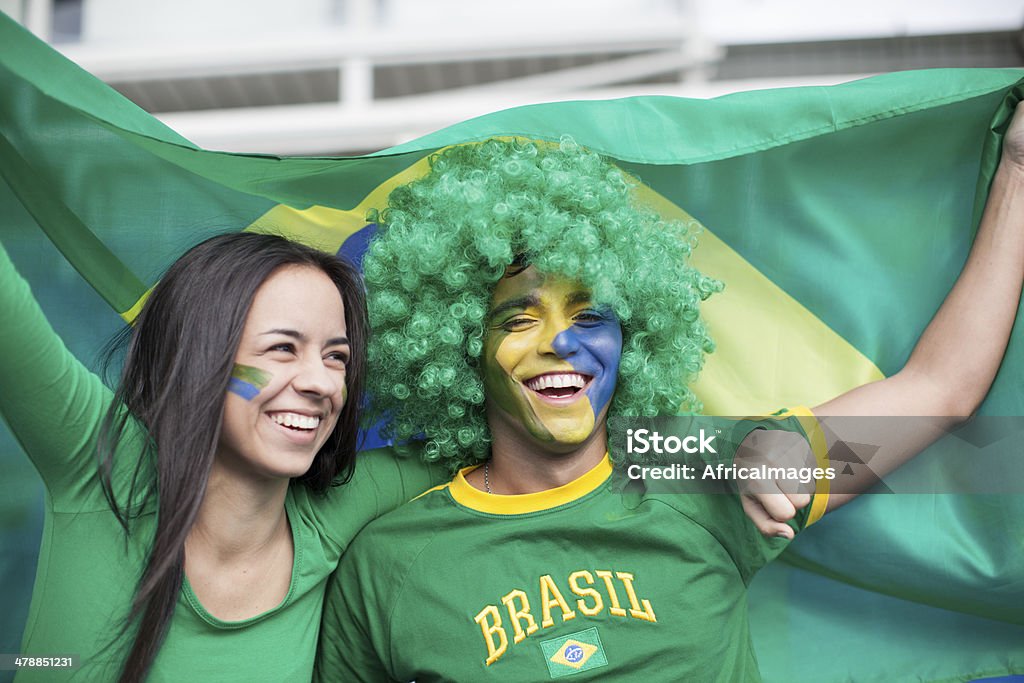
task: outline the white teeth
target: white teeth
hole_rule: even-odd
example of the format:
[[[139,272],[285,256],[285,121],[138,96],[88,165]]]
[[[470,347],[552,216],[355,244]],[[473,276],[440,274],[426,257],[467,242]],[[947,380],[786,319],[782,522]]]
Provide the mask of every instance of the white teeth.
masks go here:
[[[570,388],[582,389],[585,385],[587,381],[586,377],[577,373],[556,373],[543,375],[530,379],[525,382],[526,386],[532,390],[537,391],[549,388]]]
[[[319,425],[320,417],[303,415],[297,413],[283,412],[278,413],[274,413],[270,415],[271,419],[278,424],[289,427],[303,429],[314,429]]]

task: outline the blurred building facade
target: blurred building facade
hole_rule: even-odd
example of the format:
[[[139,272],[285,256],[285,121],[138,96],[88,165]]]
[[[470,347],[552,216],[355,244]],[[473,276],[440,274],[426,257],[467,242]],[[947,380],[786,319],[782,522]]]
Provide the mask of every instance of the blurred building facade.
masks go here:
[[[756,88],[835,83],[876,73],[913,68],[1024,66],[1024,4],[1006,0],[977,0],[965,9],[961,1],[864,0],[836,11],[809,0],[519,0],[515,3],[472,0],[292,0],[288,3],[254,0],[184,0],[163,4],[152,0],[0,0],[0,6],[86,69],[202,147],[229,151],[321,155],[352,154],[384,148],[464,119],[511,106],[553,100],[610,98],[649,94],[707,97]]]

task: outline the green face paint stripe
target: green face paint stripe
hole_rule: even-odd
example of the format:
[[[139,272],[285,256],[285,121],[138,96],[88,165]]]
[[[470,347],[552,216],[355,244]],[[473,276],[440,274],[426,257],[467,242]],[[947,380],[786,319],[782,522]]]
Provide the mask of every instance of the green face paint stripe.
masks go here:
[[[252,385],[259,389],[265,388],[269,383],[272,376],[270,373],[255,367],[239,364],[235,364],[231,373],[231,377]]]
[[[272,374],[251,366],[235,364],[228,385],[228,391],[236,394],[246,400],[252,400],[264,388],[268,385]]]

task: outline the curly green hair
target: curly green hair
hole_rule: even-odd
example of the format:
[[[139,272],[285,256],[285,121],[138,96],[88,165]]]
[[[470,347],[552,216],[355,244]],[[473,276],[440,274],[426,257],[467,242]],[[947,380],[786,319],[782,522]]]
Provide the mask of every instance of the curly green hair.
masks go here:
[[[594,302],[612,307],[624,332],[618,384],[609,412],[613,415],[652,415],[701,411],[700,403],[689,388],[714,346],[699,313],[700,303],[723,286],[687,265],[696,235],[682,222],[667,221],[635,200],[636,181],[603,158],[565,137],[557,144],[503,138],[448,148],[431,157],[427,175],[392,191],[386,209],[369,217],[381,225],[364,258],[370,320],[374,332],[369,348],[369,421],[389,420],[384,435],[399,441],[422,440],[425,459],[446,461],[453,469],[488,458],[490,442],[480,364],[488,310],[495,285],[512,263],[529,262],[541,272],[575,280],[591,291]]]

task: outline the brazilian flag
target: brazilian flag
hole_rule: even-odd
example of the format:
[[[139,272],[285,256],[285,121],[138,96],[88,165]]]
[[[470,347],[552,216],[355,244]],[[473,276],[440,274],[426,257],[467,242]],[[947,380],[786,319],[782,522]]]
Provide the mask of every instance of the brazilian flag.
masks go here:
[[[444,147],[505,135],[552,141],[567,133],[643,180],[642,197],[667,215],[705,226],[694,259],[699,268],[726,283],[726,291],[707,302],[706,314],[719,347],[696,388],[710,414],[765,414],[795,404],[815,405],[847,389],[898,371],[963,265],[996,164],[1002,136],[1024,75],[1020,70],[942,70],[891,74],[839,86],[760,91],[701,101],[656,97],[529,106],[484,116],[373,155],[340,159],[227,154],[198,148],[4,18],[0,35],[0,237],[69,348],[88,363],[107,336],[134,315],[162,270],[191,245],[213,234],[234,230],[271,231],[358,258],[374,228],[366,223],[367,208],[382,206],[390,189],[426,171],[426,156]],[[832,681],[955,681],[1024,671],[1024,496],[963,495],[866,495],[813,527],[755,581],[751,594],[754,639],[765,680],[789,683]],[[0,586],[0,652],[17,652],[30,592],[39,528],[39,486],[12,438],[0,434]],[[1019,316],[1013,340],[982,414],[1024,416],[1024,316]]]

